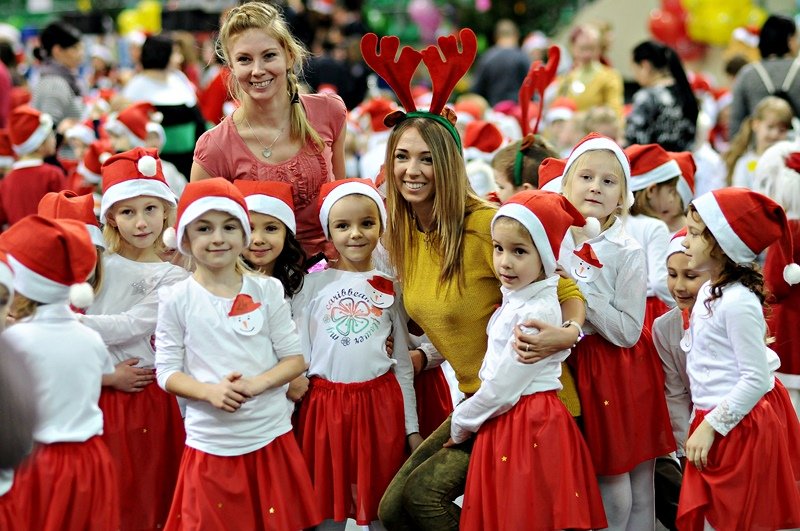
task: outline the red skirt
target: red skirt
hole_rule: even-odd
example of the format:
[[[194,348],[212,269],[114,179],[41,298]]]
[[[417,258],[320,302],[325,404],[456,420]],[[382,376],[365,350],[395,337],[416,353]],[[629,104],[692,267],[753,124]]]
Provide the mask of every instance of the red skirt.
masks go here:
[[[420,434],[424,440],[446,420],[453,410],[453,404],[449,386],[443,371],[440,366],[429,370],[425,370],[416,375],[414,381],[417,414],[419,422]]]
[[[115,465],[104,442],[97,436],[80,443],[57,443],[38,446],[32,455],[19,468],[15,474],[13,492],[22,521],[27,522],[30,530],[43,531],[106,531],[119,529],[119,496]]]
[[[21,522],[23,521],[17,507],[17,502],[15,498],[16,490],[13,485],[10,490],[0,497],[0,530],[7,530],[18,529],[22,528]]]
[[[762,531],[800,527],[800,487],[795,479],[790,462],[789,452],[780,419],[767,399],[763,398],[725,437],[716,436],[708,456],[708,465],[701,471],[688,462],[684,472],[676,522],[678,529],[691,531],[703,529],[705,519],[717,530]],[[708,412],[696,410],[689,433],[691,434]]]
[[[116,465],[118,473],[119,492],[125,494],[121,500],[121,531],[163,528],[170,508],[185,441],[185,431],[176,398],[166,392],[153,382],[138,393],[127,393],[104,387],[98,403],[104,414],[104,428],[102,438],[107,445]]]
[[[251,530],[266,530],[295,531],[318,524],[321,520],[314,501],[314,493],[302,457],[293,436],[291,431],[277,438],[261,449],[240,456],[216,456],[189,447],[185,448],[175,493],[165,530],[208,531]]]
[[[302,403],[298,435],[303,453],[310,472],[318,504],[324,519],[332,519],[338,522],[354,517],[358,525],[367,525],[377,518],[378,505],[385,490],[405,459],[405,426],[402,391],[392,371],[370,381],[348,384],[332,382],[312,376],[309,390]]]
[[[600,477],[627,473],[640,463],[667,454],[676,449],[664,392],[664,377],[660,359],[653,345],[650,330],[645,328],[638,343],[632,348],[617,347],[597,334],[586,336],[577,346],[567,361],[573,366],[581,404],[584,436],[591,454],[595,470]]]
[[[795,479],[800,482],[800,423],[793,405],[786,389],[779,379],[776,378],[773,390],[766,394],[764,398],[768,401],[777,415],[783,427],[787,440],[787,446]]]
[[[652,330],[652,326],[655,319],[667,312],[669,308],[661,299],[656,296],[649,296],[646,300],[646,306],[643,327]]]
[[[461,530],[515,530],[548,531],[556,529],[597,529],[606,527],[607,523],[591,458],[577,425],[554,391],[523,396],[511,410],[486,422],[477,434],[471,455],[460,522]],[[534,484],[536,493],[532,495],[531,488]]]

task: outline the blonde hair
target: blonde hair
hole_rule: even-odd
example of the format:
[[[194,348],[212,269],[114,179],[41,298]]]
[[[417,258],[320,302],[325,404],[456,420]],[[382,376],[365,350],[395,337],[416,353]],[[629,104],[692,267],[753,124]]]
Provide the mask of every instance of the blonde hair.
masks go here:
[[[251,29],[264,31],[277,41],[284,51],[290,67],[287,71],[288,84],[287,89],[290,99],[290,136],[294,141],[311,142],[321,151],[325,148],[324,141],[311,125],[299,98],[299,84],[298,73],[302,73],[302,64],[308,57],[309,53],[301,43],[293,37],[285,20],[279,10],[274,6],[266,3],[251,1],[231,9],[223,22],[214,48],[219,58],[231,69],[232,62],[229,53],[229,48],[234,38]],[[246,95],[233,74],[228,79],[228,89],[232,97],[243,102]]]
[[[755,141],[753,127],[753,121],[758,120],[764,120],[769,113],[776,115],[778,119],[790,128],[794,114],[791,107],[786,100],[776,96],[767,96],[760,100],[749,117],[744,120],[738,132],[731,142],[729,150],[723,156],[728,171],[727,178],[727,185],[732,186],[733,174],[737,162],[741,157]]]
[[[606,149],[597,149],[587,151],[582,154],[572,163],[563,177],[562,186],[563,195],[574,204],[573,198],[569,192],[573,176],[581,169],[585,168],[587,163],[580,163],[588,153],[604,152],[609,156],[613,158],[618,169],[618,176],[620,180],[620,195],[618,205],[601,226],[601,231],[605,231],[613,225],[617,218],[624,214],[626,210],[624,206],[625,200],[628,194],[628,183],[621,164],[613,152]]]
[[[413,273],[409,258],[418,252],[413,235],[417,230],[416,219],[412,206],[403,197],[394,178],[394,153],[403,134],[410,129],[416,129],[431,152],[433,168],[433,224],[429,232],[430,244],[441,250],[442,268],[438,279],[443,284],[457,277],[460,289],[463,278],[463,243],[465,232],[465,219],[468,214],[480,209],[494,209],[495,207],[477,196],[469,183],[463,158],[450,133],[440,124],[429,118],[417,117],[404,120],[392,130],[387,146],[385,165],[387,200],[387,225],[383,240],[390,259],[401,279],[411,277]]]
[[[109,254],[118,253],[121,247],[121,236],[117,227],[112,225],[109,221],[114,218],[116,208],[120,200],[109,208],[106,215],[107,220],[103,227],[103,235],[106,245],[106,250]],[[162,226],[161,235],[166,228],[173,226],[175,222],[176,210],[174,206],[163,199],[154,197],[162,204],[166,215]],[[154,249],[159,255],[164,253],[168,250],[160,236],[154,241]]]
[[[95,295],[99,294],[103,283],[105,273],[104,269],[103,260],[102,261],[104,250],[100,247],[95,245],[96,253],[96,264],[94,272],[92,276],[88,281],[92,288]]]
[[[630,215],[643,215],[659,219],[661,219],[653,209],[647,196],[647,191],[650,187],[648,186],[647,188],[634,192],[634,202],[630,209]],[[656,190],[666,187],[671,187],[676,189],[679,178],[677,176],[664,182],[655,183]]]
[[[32,316],[36,313],[36,309],[43,304],[17,292],[14,296],[9,313],[16,320],[20,320]]]

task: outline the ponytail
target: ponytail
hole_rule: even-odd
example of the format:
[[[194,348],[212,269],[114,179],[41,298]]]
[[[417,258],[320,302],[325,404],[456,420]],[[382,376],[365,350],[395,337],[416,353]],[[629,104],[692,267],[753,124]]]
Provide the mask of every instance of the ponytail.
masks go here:
[[[680,97],[683,114],[685,118],[693,123],[696,123],[699,111],[697,101],[687,77],[680,59],[675,51],[671,47],[664,46],[667,63]]]

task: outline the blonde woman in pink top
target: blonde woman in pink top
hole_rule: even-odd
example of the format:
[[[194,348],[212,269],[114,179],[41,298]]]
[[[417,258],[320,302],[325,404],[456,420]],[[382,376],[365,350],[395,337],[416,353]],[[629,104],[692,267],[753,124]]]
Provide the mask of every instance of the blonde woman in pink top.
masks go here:
[[[200,137],[196,145],[191,173],[192,181],[218,176],[233,181],[241,179],[282,181],[292,185],[297,225],[297,238],[309,256],[326,250],[324,236],[316,213],[318,192],[324,182],[344,177],[344,151],[346,106],[338,96],[327,94],[299,95],[296,73],[308,52],[292,36],[280,12],[273,6],[258,2],[248,2],[231,10],[222,25],[217,45],[217,51],[231,70],[229,89],[241,104],[232,115]]]

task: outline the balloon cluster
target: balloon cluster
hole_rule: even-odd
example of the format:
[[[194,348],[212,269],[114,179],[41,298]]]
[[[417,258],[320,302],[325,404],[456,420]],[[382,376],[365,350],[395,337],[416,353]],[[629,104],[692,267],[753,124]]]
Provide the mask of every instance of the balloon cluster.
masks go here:
[[[141,0],[134,9],[125,9],[118,14],[117,21],[118,31],[120,35],[126,35],[134,31],[140,31],[152,34],[158,34],[161,30],[161,3],[156,0]]]
[[[683,0],[683,5],[688,13],[687,22],[687,28],[689,36],[699,42],[722,46],[727,45],[734,30],[738,27],[761,27],[769,14],[764,9],[753,3],[753,0],[728,0],[721,2],[714,0]]]
[[[706,45],[689,34],[688,27],[689,14],[680,0],[662,0],[661,7],[651,11],[649,18],[649,29],[654,38],[676,50],[681,59],[690,61],[699,59],[705,54]],[[700,0],[690,0],[695,2]]]

